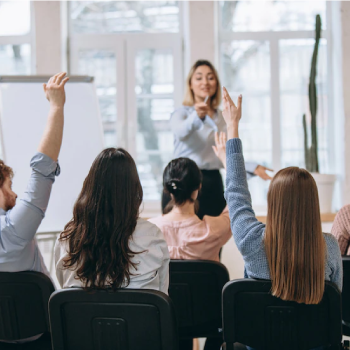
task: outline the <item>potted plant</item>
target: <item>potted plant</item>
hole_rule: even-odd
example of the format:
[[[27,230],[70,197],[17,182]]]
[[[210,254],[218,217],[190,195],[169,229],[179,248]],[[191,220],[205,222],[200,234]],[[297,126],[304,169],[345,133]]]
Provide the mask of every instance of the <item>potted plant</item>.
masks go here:
[[[311,143],[309,146],[308,129],[307,121],[305,113],[303,116],[304,142],[304,146],[305,168],[311,173],[315,180],[318,188],[320,203],[320,207],[321,213],[328,213],[332,212],[332,205],[334,186],[336,179],[336,175],[332,174],[319,174],[318,150],[317,127],[317,90],[316,86],[317,64],[318,50],[321,33],[321,20],[320,15],[316,15],[316,35],[314,49],[311,64],[309,83],[309,105],[311,117],[310,133],[311,137]]]

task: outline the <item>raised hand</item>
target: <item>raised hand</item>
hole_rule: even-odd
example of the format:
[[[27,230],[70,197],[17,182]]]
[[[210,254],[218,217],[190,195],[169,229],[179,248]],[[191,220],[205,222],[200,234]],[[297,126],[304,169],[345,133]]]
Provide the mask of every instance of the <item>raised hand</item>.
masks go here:
[[[221,161],[222,162],[224,167],[226,168],[226,139],[227,141],[226,133],[222,132],[219,134],[217,131],[215,134],[215,146],[212,146],[214,151],[216,155]]]
[[[266,171],[273,171],[272,169],[265,167],[261,165],[258,165],[254,172],[254,174],[258,176],[264,180],[270,180],[273,178],[267,174]]]
[[[242,108],[242,95],[238,96],[237,107],[234,103],[228,93],[225,87],[223,87],[223,108],[224,106],[222,113],[224,118],[227,125],[228,133],[228,137],[231,138],[238,138],[238,128],[239,122],[241,118]]]
[[[56,107],[63,107],[65,103],[65,92],[64,87],[69,78],[67,77],[65,72],[62,72],[57,74],[50,78],[47,84],[43,84],[43,86],[46,97],[49,101],[51,106]]]

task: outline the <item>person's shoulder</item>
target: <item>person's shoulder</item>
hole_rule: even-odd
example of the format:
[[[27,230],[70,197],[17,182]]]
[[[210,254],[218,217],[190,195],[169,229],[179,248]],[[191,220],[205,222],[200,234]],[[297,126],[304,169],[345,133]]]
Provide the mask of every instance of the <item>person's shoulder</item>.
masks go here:
[[[329,233],[323,233],[323,237],[324,236],[328,251],[330,251],[328,252],[338,250],[340,249],[339,246],[337,239],[331,234]]]
[[[142,218],[138,218],[137,223],[134,234],[135,237],[149,236],[158,237],[161,232],[157,225],[154,223],[148,220]]]
[[[148,219],[148,223],[149,222],[157,226],[158,228],[159,226],[162,222],[163,221],[163,217],[164,216],[160,215],[159,216]]]
[[[336,216],[335,220],[338,218],[342,217],[343,218],[345,217],[349,219],[350,221],[350,204],[343,206],[338,212]]]

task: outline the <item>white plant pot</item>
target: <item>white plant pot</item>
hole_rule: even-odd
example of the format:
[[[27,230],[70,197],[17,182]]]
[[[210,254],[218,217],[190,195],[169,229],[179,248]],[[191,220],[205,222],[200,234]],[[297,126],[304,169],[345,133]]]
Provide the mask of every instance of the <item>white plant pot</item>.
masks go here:
[[[327,174],[311,173],[314,178],[318,188],[320,207],[320,211],[322,214],[325,213],[331,213],[332,211],[332,205],[333,199],[334,187],[337,177],[336,175],[332,174]]]

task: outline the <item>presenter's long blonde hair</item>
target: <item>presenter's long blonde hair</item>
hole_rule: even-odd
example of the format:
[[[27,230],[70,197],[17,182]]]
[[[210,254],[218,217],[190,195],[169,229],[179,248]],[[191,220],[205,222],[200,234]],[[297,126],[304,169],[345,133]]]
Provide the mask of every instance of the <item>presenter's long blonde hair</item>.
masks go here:
[[[326,248],[325,242],[322,232],[317,185],[310,173],[297,167],[290,167],[280,170],[271,182],[268,194],[268,211],[265,235],[265,246],[272,283],[272,294],[282,299],[308,304],[316,304],[321,301],[324,293]]]
[[[204,65],[210,68],[212,71],[216,79],[217,83],[217,88],[216,92],[211,98],[211,107],[214,109],[218,108],[221,103],[222,96],[221,95],[221,86],[217,71],[216,70],[212,63],[206,60],[197,60],[191,68],[186,80],[185,94],[183,102],[183,105],[188,106],[193,106],[195,103],[194,96],[193,92],[191,88],[191,80],[193,75],[197,68]]]

